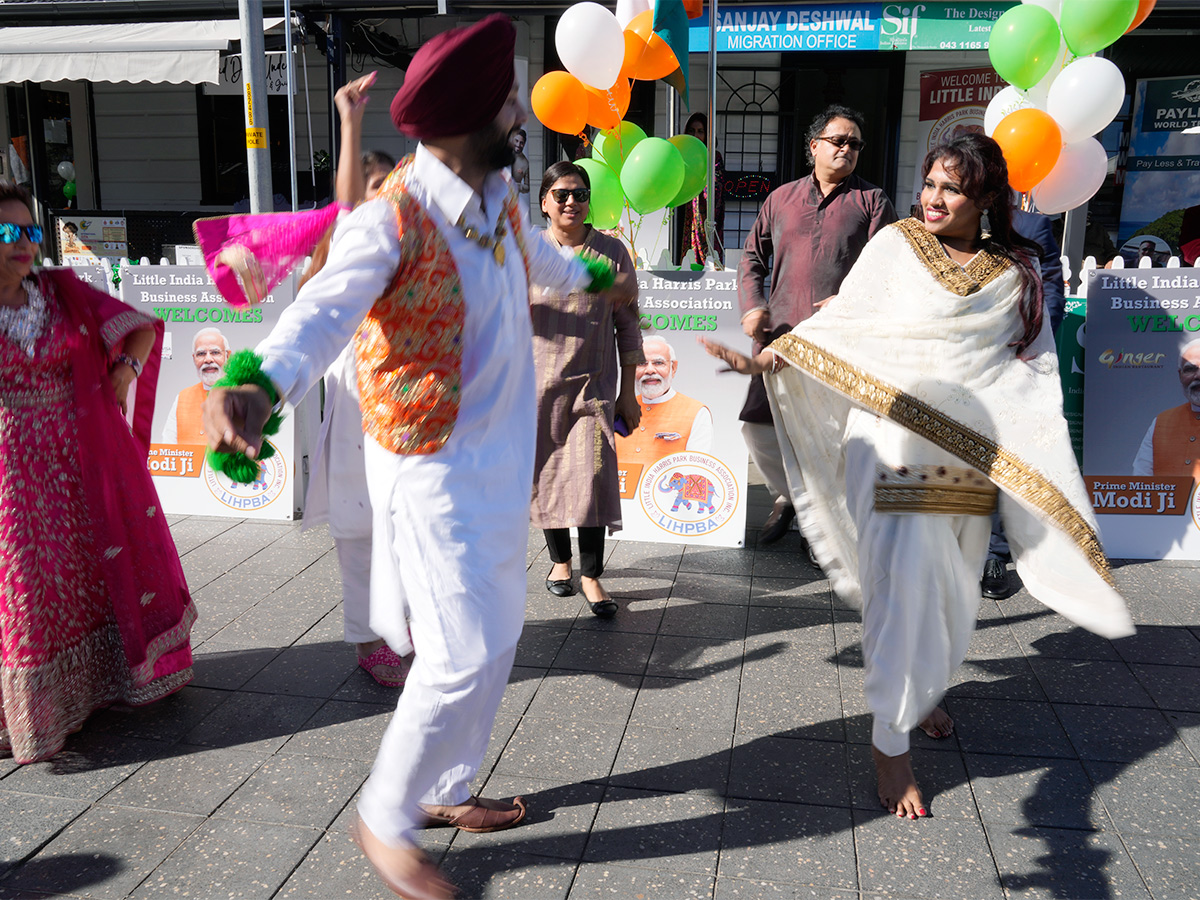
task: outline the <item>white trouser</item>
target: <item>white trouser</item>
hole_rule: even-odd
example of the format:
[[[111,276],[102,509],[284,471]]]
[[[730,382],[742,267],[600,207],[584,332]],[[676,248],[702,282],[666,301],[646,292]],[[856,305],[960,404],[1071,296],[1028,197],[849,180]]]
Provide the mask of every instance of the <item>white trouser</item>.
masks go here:
[[[370,594],[371,536],[350,538],[334,537],[343,586],[343,612],[344,640],[349,643],[371,643],[379,639],[370,626]]]
[[[473,474],[466,470],[452,470],[427,458],[396,456],[368,438],[365,446],[373,515],[372,626],[399,654],[410,637],[416,657],[357,807],[371,833],[394,847],[412,841],[411,832],[423,818],[416,804],[457,805],[470,799],[469,785],[481,764],[512,665],[524,618],[528,500],[520,510],[498,509],[457,499]]]
[[[848,506],[858,531],[859,574],[863,599],[863,653],[865,664],[864,692],[873,720],[872,744],[887,756],[898,756],[909,750],[909,732],[929,714],[945,694],[952,675],[965,657],[980,603],[979,576],[987,550],[991,524],[989,516],[876,513],[874,509],[875,470],[880,455],[868,439],[850,439],[846,451],[846,493]],[[884,423],[887,432],[899,426]]]
[[[763,476],[774,501],[782,497],[790,498],[787,478],[774,424],[742,422],[742,434],[751,459]]]

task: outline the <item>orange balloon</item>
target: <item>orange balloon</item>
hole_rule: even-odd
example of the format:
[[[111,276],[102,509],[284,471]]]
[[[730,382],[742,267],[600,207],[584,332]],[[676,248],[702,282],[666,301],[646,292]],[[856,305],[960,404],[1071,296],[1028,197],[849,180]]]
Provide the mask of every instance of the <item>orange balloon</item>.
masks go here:
[[[531,93],[531,107],[538,120],[549,129],[566,134],[578,134],[585,126],[588,107],[588,96],[585,87],[576,77],[565,71],[553,71],[545,74],[537,81]]]
[[[1157,0],[1138,0],[1138,7],[1132,22],[1126,30],[1126,34],[1134,30],[1142,24],[1149,15],[1155,6]]]
[[[618,77],[616,82],[610,89],[603,91],[584,84],[587,93],[588,105],[586,123],[602,130],[607,130],[617,128],[628,109],[631,98],[631,88],[628,78]]]
[[[626,52],[621,74],[641,80],[654,80],[668,76],[681,66],[667,42],[653,31],[653,10],[646,10],[634,17],[626,27]],[[628,37],[631,33],[640,39],[643,46],[631,41]],[[631,43],[635,58],[631,60]]]
[[[992,136],[1001,147],[1007,164],[1010,184],[1017,192],[1027,192],[1044,179],[1054,167],[1062,150],[1063,142],[1060,127],[1049,114],[1036,108],[1023,108],[1015,111],[1001,120]]]
[[[623,33],[625,44],[625,49],[622,67],[620,71],[619,78],[631,79],[635,77],[633,71],[638,65],[642,57],[648,50],[646,41],[637,34],[626,29]]]

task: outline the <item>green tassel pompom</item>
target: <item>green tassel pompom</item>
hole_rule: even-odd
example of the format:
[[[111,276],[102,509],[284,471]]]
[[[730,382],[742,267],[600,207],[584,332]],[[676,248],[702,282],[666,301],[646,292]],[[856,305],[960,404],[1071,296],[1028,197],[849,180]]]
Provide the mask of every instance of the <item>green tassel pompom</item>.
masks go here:
[[[262,370],[262,358],[252,350],[243,350],[232,354],[225,364],[222,377],[215,383],[215,387],[237,387],[253,383],[264,389],[273,405],[278,404],[278,395],[268,376]],[[274,445],[264,439],[257,459],[252,459],[241,453],[233,453],[208,450],[207,457],[210,466],[223,473],[235,483],[250,484],[258,478],[260,461],[271,458],[276,452]],[[282,413],[273,410],[262,430],[264,438],[279,432],[283,419]]]
[[[600,293],[611,287],[615,282],[616,272],[611,262],[606,258],[590,252],[582,252],[579,256],[592,280],[585,290],[589,293]]]

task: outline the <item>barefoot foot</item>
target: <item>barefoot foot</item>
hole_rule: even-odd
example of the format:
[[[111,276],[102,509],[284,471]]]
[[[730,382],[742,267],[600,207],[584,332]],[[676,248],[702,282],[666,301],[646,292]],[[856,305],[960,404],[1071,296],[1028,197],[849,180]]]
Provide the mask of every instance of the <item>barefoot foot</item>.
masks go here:
[[[929,715],[919,723],[918,727],[931,738],[939,739],[949,737],[954,727],[952,718],[940,707],[935,707]]]
[[[408,900],[452,900],[458,895],[455,888],[420,849],[411,845],[396,847],[386,844],[372,833],[359,818],[351,829],[352,838],[365,855],[387,887],[399,896]]]
[[[910,753],[906,752],[896,757],[889,757],[873,746],[872,755],[877,770],[878,794],[882,806],[898,817],[914,819],[928,815],[912,769]]]

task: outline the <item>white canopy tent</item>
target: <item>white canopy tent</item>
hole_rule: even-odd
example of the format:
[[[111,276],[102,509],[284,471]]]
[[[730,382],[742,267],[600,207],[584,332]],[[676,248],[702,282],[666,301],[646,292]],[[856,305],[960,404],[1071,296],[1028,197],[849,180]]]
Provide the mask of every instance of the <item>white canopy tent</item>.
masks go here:
[[[0,29],[0,83],[68,81],[182,83],[218,83],[220,56],[240,35],[239,20],[232,20],[37,27],[11,27]],[[265,32],[281,26],[282,17],[264,20]]]

